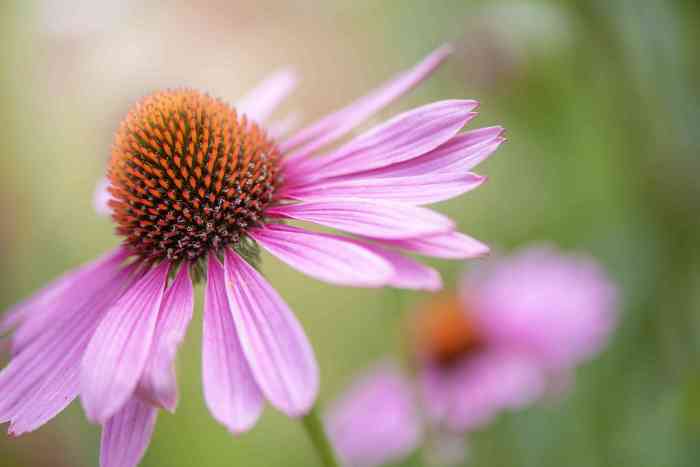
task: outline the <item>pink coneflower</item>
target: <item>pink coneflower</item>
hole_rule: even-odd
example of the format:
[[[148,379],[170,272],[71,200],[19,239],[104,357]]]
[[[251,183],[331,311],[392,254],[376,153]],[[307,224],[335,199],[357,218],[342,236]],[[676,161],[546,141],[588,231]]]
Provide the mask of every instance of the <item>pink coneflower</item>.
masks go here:
[[[595,261],[582,257],[566,256],[548,248],[533,248],[505,259],[463,279],[458,296],[439,299],[417,314],[414,329],[417,362],[420,368],[421,387],[428,415],[444,424],[450,430],[464,431],[476,428],[488,422],[502,410],[520,408],[536,400],[549,390],[560,390],[575,366],[600,351],[615,324],[615,297],[614,288]]]
[[[421,308],[410,320],[410,345],[417,378],[416,385],[395,366],[384,364],[361,379],[329,412],[328,431],[339,453],[350,465],[375,466],[405,455],[417,447],[422,439],[417,435],[423,431],[446,434],[467,432],[482,426],[503,410],[519,408],[543,396],[548,389],[561,390],[561,380],[569,381],[574,366],[600,351],[615,324],[614,305],[615,297],[614,288],[593,260],[563,255],[548,249],[531,249],[495,263],[485,270],[464,278],[458,295],[440,295]],[[425,415],[422,422],[409,401],[417,400]],[[422,423],[428,423],[430,430],[421,430]]]
[[[453,221],[420,205],[451,198],[479,186],[485,179],[469,171],[503,142],[500,126],[459,133],[463,126],[475,116],[476,101],[463,100],[442,101],[409,111],[325,153],[320,151],[427,77],[450,52],[445,46],[408,71],[359,100],[278,142],[260,125],[292,87],[293,76],[284,71],[265,81],[235,108],[194,90],[163,91],[146,97],[131,110],[117,132],[108,169],[108,204],[123,244],[105,257],[68,273],[10,312],[1,324],[4,331],[14,328],[11,362],[0,374],[0,422],[10,422],[10,434],[17,435],[37,429],[80,395],[88,419],[103,425],[101,461],[104,466],[131,466],[138,463],[150,439],[158,407],[174,411],[178,396],[173,368],[176,350],[183,338],[193,309],[193,281],[205,280],[203,351],[204,398],[213,416],[235,434],[249,429],[257,420],[266,401],[293,418],[307,414],[316,400],[319,381],[318,367],[309,342],[293,313],[257,270],[259,247],[307,275],[335,284],[370,287],[391,286],[434,290],[441,286],[437,272],[402,254],[408,252],[447,258],[467,258],[486,253],[486,246],[456,231]],[[342,230],[352,237],[323,233],[285,224],[290,219]]]

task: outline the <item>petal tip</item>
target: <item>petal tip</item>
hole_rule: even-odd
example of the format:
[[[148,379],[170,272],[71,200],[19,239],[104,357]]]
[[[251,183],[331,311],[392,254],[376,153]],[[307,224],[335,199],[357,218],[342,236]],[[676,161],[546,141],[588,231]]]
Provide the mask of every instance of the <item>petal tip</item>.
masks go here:
[[[440,275],[437,271],[435,271],[435,275],[430,282],[426,285],[425,290],[432,292],[437,292],[443,289],[444,285],[442,279]]]
[[[484,244],[481,244],[479,248],[475,249],[473,253],[473,258],[482,258],[486,257],[490,255],[491,251],[490,247]]]
[[[102,411],[92,407],[88,402],[87,404],[84,397],[82,403],[86,418],[89,422],[93,424],[97,424],[101,425],[107,422],[113,413]]]
[[[234,436],[240,436],[248,432],[254,427],[257,422],[259,417],[251,417],[245,420],[227,421],[220,420],[224,425],[229,432]]]
[[[438,47],[435,52],[440,54],[449,55],[455,52],[455,47],[452,43],[448,42],[447,42]]]
[[[176,400],[168,401],[170,400],[162,400],[159,407],[171,414],[174,414],[176,411],[178,403],[178,401]]]

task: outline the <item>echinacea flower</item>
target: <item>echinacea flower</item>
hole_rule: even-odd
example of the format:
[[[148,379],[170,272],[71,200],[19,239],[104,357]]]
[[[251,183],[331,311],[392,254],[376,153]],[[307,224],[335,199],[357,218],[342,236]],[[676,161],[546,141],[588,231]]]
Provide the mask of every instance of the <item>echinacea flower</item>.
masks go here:
[[[410,320],[412,361],[416,373],[401,371],[398,365],[385,362],[368,372],[330,408],[327,417],[329,434],[340,456],[351,466],[372,467],[402,458],[417,448],[424,440],[420,433],[432,433],[438,449],[445,449],[438,438],[445,437],[455,447],[455,436],[483,426],[502,410],[519,408],[543,396],[549,388],[560,389],[561,378],[568,381],[575,366],[600,351],[615,324],[614,288],[594,261],[580,257],[566,256],[549,249],[535,248],[496,262],[485,270],[463,277],[459,294],[437,296],[419,310]],[[442,458],[448,453],[437,453]]]
[[[414,322],[414,340],[424,402],[428,416],[454,431],[469,431],[487,423],[502,410],[520,408],[536,400],[549,391],[559,390],[570,379],[573,368],[601,350],[615,324],[615,290],[597,263],[588,258],[564,255],[548,248],[530,248],[463,278],[458,296],[439,298],[418,313]]]
[[[178,399],[173,363],[193,311],[193,281],[206,280],[202,353],[204,397],[213,416],[235,434],[252,428],[266,401],[292,418],[308,414],[318,394],[319,372],[311,346],[294,314],[257,270],[259,247],[308,275],[334,284],[369,287],[390,286],[434,290],[441,286],[437,272],[402,254],[406,251],[443,258],[469,258],[487,252],[485,245],[456,231],[453,221],[420,205],[451,198],[479,186],[485,179],[469,171],[503,142],[500,126],[459,133],[463,126],[475,116],[476,101],[463,100],[442,101],[409,111],[331,150],[321,151],[427,77],[448,55],[449,47],[442,47],[415,66],[363,98],[284,139],[275,139],[261,124],[293,86],[294,78],[288,71],[274,74],[234,107],[194,90],[163,91],[146,97],[131,110],[117,132],[108,169],[108,206],[124,243],[99,260],[68,273],[4,316],[0,332],[12,331],[12,360],[0,373],[0,422],[10,422],[10,434],[19,435],[40,427],[79,395],[89,420],[103,425],[101,460],[102,466],[132,466],[138,463],[150,439],[158,408],[174,411]],[[342,231],[351,236],[316,232],[284,223],[299,220]]]

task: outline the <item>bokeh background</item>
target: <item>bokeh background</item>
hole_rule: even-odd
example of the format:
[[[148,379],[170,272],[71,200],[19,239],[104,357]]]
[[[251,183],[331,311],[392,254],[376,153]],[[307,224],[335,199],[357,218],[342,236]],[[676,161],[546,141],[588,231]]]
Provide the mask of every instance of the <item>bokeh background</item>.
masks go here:
[[[471,126],[504,125],[509,141],[479,171],[490,176],[488,185],[438,208],[458,220],[460,227],[503,253],[529,243],[553,242],[564,248],[587,251],[598,257],[621,287],[621,325],[601,357],[581,368],[569,397],[499,417],[495,424],[468,437],[469,460],[473,466],[696,466],[700,461],[700,122],[700,5],[697,1],[643,0],[519,1],[502,2],[402,0],[137,2],[40,0],[0,2],[0,141],[0,303],[4,308],[26,296],[48,280],[117,244],[110,221],[92,213],[92,192],[105,167],[114,129],[133,101],[158,88],[188,85],[232,101],[272,69],[291,64],[302,74],[302,85],[282,110],[295,111],[305,122],[348,102],[415,61],[444,41],[455,42],[458,53],[428,82],[381,116],[437,99],[463,97],[480,99],[482,114]],[[398,350],[401,317],[425,296],[421,293],[337,288],[314,281],[267,257],[263,271],[297,312],[315,346],[323,374],[321,402],[333,399],[368,363]],[[181,402],[176,415],[162,414],[143,466],[319,466],[300,425],[269,409],[253,431],[236,439],[210,417],[203,402],[200,383],[200,318],[196,318],[179,356]],[[99,430],[87,423],[79,406],[75,405],[39,431],[15,440],[0,437],[0,466],[97,466]],[[448,283],[478,263],[433,262]],[[419,453],[401,465],[421,466]]]

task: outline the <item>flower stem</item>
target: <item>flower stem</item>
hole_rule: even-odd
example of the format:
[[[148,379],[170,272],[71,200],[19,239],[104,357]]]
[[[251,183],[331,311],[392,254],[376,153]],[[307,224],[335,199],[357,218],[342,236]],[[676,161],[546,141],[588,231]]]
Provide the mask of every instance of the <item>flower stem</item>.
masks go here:
[[[306,417],[305,415],[302,421],[305,429],[314,447],[322,461],[324,467],[341,467],[337,459],[333,448],[325,432],[322,421],[319,415],[316,405]]]

